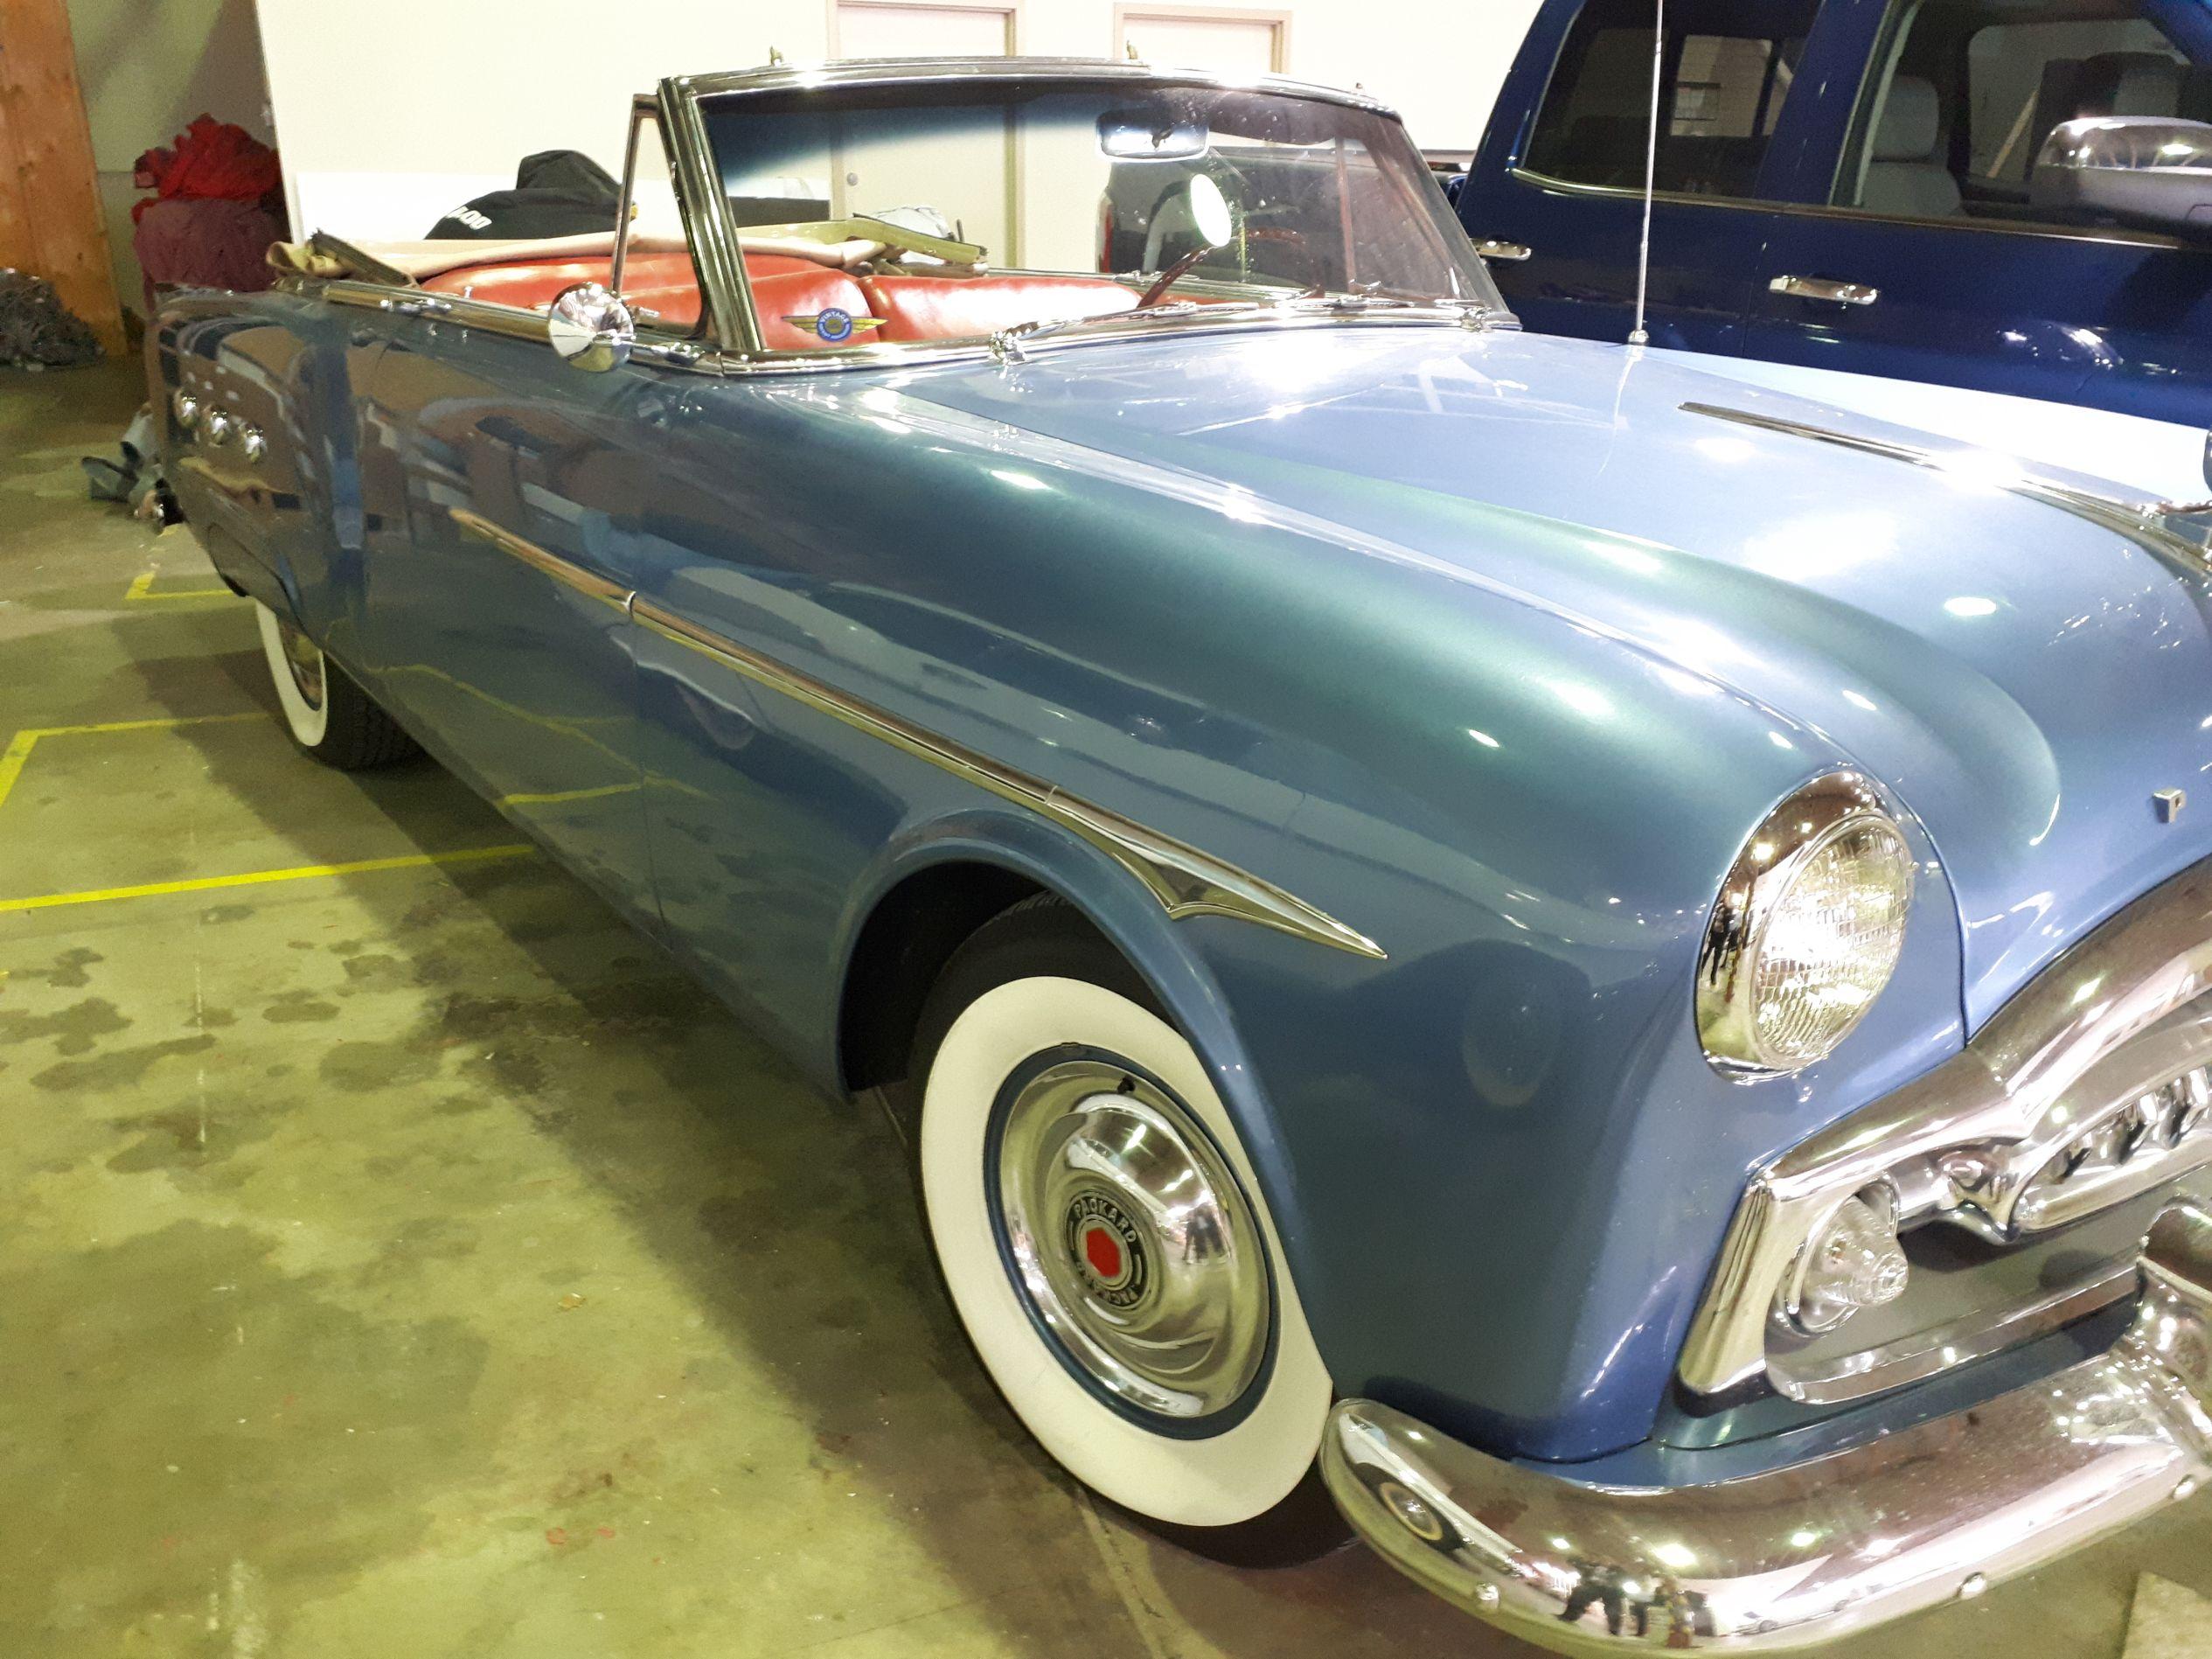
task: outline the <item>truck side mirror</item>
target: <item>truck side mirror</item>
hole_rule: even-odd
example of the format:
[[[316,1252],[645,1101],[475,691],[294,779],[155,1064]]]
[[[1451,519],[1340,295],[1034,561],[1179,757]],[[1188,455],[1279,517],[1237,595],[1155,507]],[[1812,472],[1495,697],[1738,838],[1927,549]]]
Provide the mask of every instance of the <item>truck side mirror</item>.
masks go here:
[[[596,372],[618,367],[629,360],[635,340],[635,323],[630,310],[617,296],[602,284],[586,282],[574,284],[556,294],[548,309],[548,335],[555,352],[574,367]]]
[[[2036,207],[2094,214],[2174,233],[2212,237],[2212,124],[2158,116],[2112,116],[2076,119],[2056,126],[2039,152],[2031,177],[2030,199]]]

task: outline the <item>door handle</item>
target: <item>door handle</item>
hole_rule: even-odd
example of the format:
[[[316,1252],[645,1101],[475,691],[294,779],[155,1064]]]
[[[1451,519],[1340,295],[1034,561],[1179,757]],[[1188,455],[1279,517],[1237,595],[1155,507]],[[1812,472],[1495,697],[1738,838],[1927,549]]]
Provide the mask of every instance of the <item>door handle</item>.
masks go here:
[[[384,301],[384,308],[396,314],[413,317],[443,314],[454,310],[452,302],[436,296],[425,295]]]
[[[1874,286],[1823,278],[1784,275],[1774,277],[1768,286],[1772,292],[1799,298],[1863,308],[1876,303],[1881,291]]]
[[[1481,258],[1506,262],[1517,262],[1527,261],[1532,255],[1534,250],[1527,245],[1496,240],[1486,240],[1477,243],[1476,251]]]

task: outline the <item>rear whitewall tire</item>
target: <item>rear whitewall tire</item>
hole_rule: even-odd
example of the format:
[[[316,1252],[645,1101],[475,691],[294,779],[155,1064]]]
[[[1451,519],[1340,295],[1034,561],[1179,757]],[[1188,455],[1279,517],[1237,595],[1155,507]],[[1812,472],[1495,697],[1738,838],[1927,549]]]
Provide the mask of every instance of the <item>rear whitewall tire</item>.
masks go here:
[[[269,607],[256,601],[255,607],[265,658],[288,730],[301,747],[312,751],[324,742],[328,735],[330,708],[327,662],[323,664],[323,688],[320,699],[310,702],[293,671],[283,623]]]
[[[951,1297],[983,1363],[1012,1409],[1047,1451],[1085,1484],[1135,1514],[1178,1528],[1228,1528],[1263,1516],[1292,1495],[1312,1467],[1332,1392],[1250,1167],[1228,1116],[1194,1050],[1168,1023],[1127,997],[1086,979],[1033,975],[1002,982],[975,998],[954,1018],[936,1050],[925,1084],[918,1148],[928,1224]],[[1009,1079],[1044,1053],[1068,1044],[1118,1056],[1155,1077],[1199,1120],[1232,1168],[1260,1227],[1272,1272],[1273,1360],[1250,1387],[1257,1392],[1228,1428],[1201,1437],[1160,1433],[1109,1405],[1079,1380],[1039,1330],[1002,1254],[985,1167],[993,1111]]]
[[[301,631],[256,600],[257,620],[266,662],[285,727],[299,749],[323,764],[345,771],[371,770],[414,756],[420,749],[411,738],[364,690]]]

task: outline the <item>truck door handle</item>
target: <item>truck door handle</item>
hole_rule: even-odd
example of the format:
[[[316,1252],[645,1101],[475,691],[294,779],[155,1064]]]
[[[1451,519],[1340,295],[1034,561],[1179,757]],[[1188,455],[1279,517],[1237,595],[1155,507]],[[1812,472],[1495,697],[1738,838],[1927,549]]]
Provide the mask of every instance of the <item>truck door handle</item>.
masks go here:
[[[1477,243],[1476,250],[1481,258],[1506,262],[1517,262],[1527,261],[1532,255],[1534,250],[1527,245],[1496,240],[1486,240]]]
[[[1774,277],[1769,284],[1771,292],[1799,298],[1856,307],[1874,305],[1881,296],[1879,289],[1868,285],[1822,278],[1785,275]]]

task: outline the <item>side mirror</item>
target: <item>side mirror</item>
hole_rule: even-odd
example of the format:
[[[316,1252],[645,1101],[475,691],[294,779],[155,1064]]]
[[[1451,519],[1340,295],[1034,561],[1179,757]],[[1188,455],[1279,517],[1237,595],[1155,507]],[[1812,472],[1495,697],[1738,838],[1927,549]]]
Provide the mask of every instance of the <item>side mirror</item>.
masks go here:
[[[635,323],[630,310],[617,296],[598,282],[578,282],[559,292],[548,308],[548,334],[556,354],[574,367],[596,372],[615,368],[629,361],[635,340]]]
[[[1205,173],[1193,175],[1187,185],[1188,204],[1193,225],[1209,249],[1222,247],[1235,238],[1235,222],[1231,208],[1216,182]]]
[[[2036,207],[2094,214],[2171,232],[2212,235],[2212,124],[2156,116],[2113,116],[2076,119],[2057,126],[2042,147],[2031,175],[2030,199]]]

